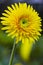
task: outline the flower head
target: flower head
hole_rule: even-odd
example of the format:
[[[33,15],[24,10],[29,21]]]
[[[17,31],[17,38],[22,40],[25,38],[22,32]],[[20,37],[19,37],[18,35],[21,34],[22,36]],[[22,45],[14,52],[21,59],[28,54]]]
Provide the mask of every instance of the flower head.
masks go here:
[[[1,29],[4,30],[6,30],[6,34],[7,32],[9,37],[10,35],[12,38],[16,37],[16,42],[21,41],[21,39],[23,44],[26,39],[27,39],[32,42],[33,42],[38,39],[41,34],[40,35],[41,29],[40,25],[41,27],[41,21],[40,23],[41,19],[38,15],[39,15],[33,8],[33,7],[29,5],[28,4],[28,7],[26,3],[22,3],[16,4],[16,2],[13,6],[12,4],[10,8],[8,5],[7,9],[8,7],[8,10],[4,10],[5,13],[3,13],[1,14],[5,16],[1,17],[2,21],[0,22],[5,26]]]

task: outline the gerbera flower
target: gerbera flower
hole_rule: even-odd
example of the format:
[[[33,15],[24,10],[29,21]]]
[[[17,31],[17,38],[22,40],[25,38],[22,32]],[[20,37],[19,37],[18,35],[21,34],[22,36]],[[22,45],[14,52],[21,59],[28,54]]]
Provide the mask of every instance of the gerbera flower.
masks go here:
[[[3,11],[6,12],[1,14],[5,16],[0,18],[2,19],[1,23],[5,26],[1,29],[4,30],[6,30],[6,34],[7,32],[9,37],[10,35],[12,38],[16,37],[16,42],[19,41],[23,40],[22,41],[23,44],[26,37],[28,40],[32,40],[33,41],[38,39],[39,37],[38,36],[42,35],[40,34],[41,30],[41,26],[40,28],[41,24],[41,21],[40,23],[41,19],[38,15],[39,15],[34,9],[33,11],[33,6],[32,8],[29,4],[28,7],[26,3],[19,3],[19,5],[15,3],[14,5],[10,5],[13,7],[8,7],[10,6],[6,7],[9,9],[7,10],[5,10]]]
[[[39,39],[39,36],[42,35],[40,33],[41,32],[41,22],[40,21],[41,21],[41,18],[39,17],[39,14],[33,8],[32,6],[29,5],[27,6],[27,4],[26,3],[19,3],[19,4],[17,4],[15,3],[14,5],[11,5],[11,7],[9,7],[9,6],[7,7],[8,8],[8,10],[4,10],[5,13],[2,13],[2,15],[4,15],[4,17],[1,17],[2,20],[1,22],[5,26],[2,28],[2,30],[6,30],[6,33],[8,33],[8,36],[11,36],[12,38],[16,37],[16,43],[18,43],[18,41],[22,41],[22,43],[25,43],[22,45],[22,48],[21,48],[22,50],[21,50],[21,53],[23,51],[23,53],[21,55],[23,55],[25,59],[25,56],[27,56],[27,55],[23,55],[23,53],[25,54],[26,53],[28,54],[27,51],[29,49],[29,53],[31,49],[32,44],[35,40]],[[23,50],[24,49],[24,50]],[[25,52],[24,52],[25,51]]]

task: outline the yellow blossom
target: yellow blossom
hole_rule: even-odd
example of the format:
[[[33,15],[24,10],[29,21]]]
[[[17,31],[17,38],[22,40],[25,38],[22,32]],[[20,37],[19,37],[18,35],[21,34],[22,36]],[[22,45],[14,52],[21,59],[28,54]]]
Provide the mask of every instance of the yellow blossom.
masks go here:
[[[8,8],[8,10],[4,10],[5,13],[2,13],[3,17],[1,17],[2,21],[0,22],[5,26],[1,29],[4,30],[6,30],[6,34],[7,32],[9,37],[10,35],[12,38],[16,37],[16,43],[18,43],[18,41],[23,41],[21,42],[25,44],[22,45],[24,45],[22,48],[21,52],[22,52],[24,47],[25,50],[25,52],[24,55],[26,52],[28,54],[26,51],[29,49],[29,53],[31,49],[32,44],[31,46],[31,44],[35,42],[34,41],[39,39],[39,37],[41,34],[40,35],[41,29],[41,21],[40,23],[41,19],[42,18],[40,18],[38,13],[34,10],[32,6],[28,5],[28,7],[26,3],[18,3],[20,4],[14,3],[14,5],[12,4],[10,8],[10,6],[6,7]],[[28,49],[26,49],[27,47]],[[26,56],[25,54],[24,56]],[[23,54],[22,54],[22,55],[23,55]]]
[[[23,65],[20,63],[15,63],[17,64],[13,64],[16,65]]]

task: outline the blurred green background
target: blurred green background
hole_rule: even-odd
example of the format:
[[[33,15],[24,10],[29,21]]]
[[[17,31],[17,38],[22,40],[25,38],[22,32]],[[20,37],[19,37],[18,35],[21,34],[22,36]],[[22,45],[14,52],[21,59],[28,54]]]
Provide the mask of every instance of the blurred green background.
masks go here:
[[[35,45],[33,45],[32,51],[30,56],[30,60],[28,60],[28,62],[24,62],[21,59],[19,55],[19,49],[20,49],[21,42],[18,42],[19,44],[16,45],[16,47],[15,47],[15,56],[14,55],[15,59],[14,59],[13,64],[20,62],[20,63],[22,63],[23,65],[43,65],[43,31],[41,32],[42,35],[41,36],[40,39],[37,42],[35,42]],[[14,39],[11,39],[12,38],[7,36],[7,34],[5,33],[5,31],[1,31],[1,27],[2,27],[1,20],[0,20],[0,65],[8,65],[9,62],[9,59],[10,59],[10,54],[11,54],[12,47],[14,42]],[[36,9],[36,11],[38,11],[40,15],[40,16],[43,19],[43,0],[34,0],[34,3],[33,0],[16,0],[16,1],[15,0],[12,0],[10,1],[10,0],[0,0],[0,18],[2,16],[2,12],[4,12],[4,9],[7,9],[8,4],[10,6],[12,3],[17,2],[18,3],[18,2],[27,2],[28,4],[31,4]],[[42,29],[43,29],[43,22],[42,22]],[[43,21],[43,20],[42,20]]]

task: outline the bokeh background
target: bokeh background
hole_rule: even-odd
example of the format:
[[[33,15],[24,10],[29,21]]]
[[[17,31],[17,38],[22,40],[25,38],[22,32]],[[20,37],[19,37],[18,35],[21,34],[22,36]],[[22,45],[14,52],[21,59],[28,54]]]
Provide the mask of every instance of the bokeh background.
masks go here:
[[[20,57],[19,55],[19,51],[21,42],[17,42],[20,43],[16,45],[15,50],[15,57],[14,55],[15,58],[13,62],[13,64],[15,64],[19,62],[23,64],[21,65],[43,65],[43,31],[40,33],[42,34],[40,38],[37,42],[34,42],[37,44],[33,45],[33,46],[32,50],[29,61],[27,62],[23,62]],[[6,33],[4,32],[6,31],[1,31],[2,24],[1,23],[1,19],[0,22],[0,65],[8,65],[9,61],[12,48],[14,41],[15,40],[10,38],[12,37],[8,37]],[[39,15],[42,19],[41,23],[42,21],[42,30],[43,28],[43,0],[0,0],[0,18],[2,15],[2,11],[3,13],[5,9],[7,9],[8,4],[9,6],[14,3],[17,2],[15,3],[22,2],[26,2],[28,4],[32,5],[35,10],[39,13]]]

